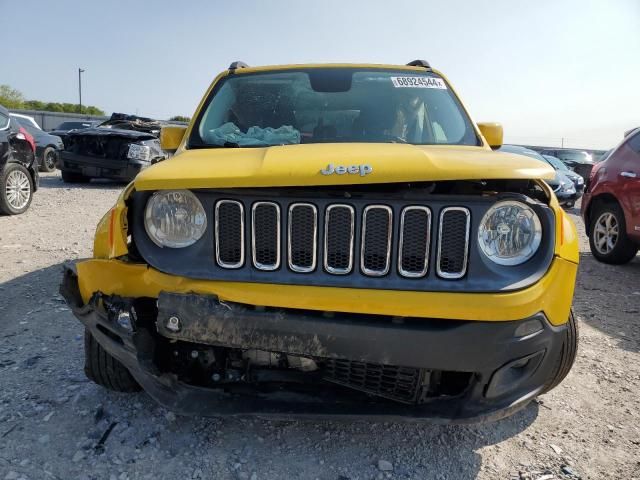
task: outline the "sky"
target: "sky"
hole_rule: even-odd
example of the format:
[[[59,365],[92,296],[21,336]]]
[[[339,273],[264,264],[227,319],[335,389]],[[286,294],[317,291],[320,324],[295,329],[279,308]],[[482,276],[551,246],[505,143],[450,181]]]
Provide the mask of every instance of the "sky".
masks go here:
[[[425,59],[448,77],[476,121],[498,121],[504,125],[505,142],[539,145],[610,149],[622,139],[623,132],[640,125],[640,0],[496,0],[480,2],[473,0],[320,0],[150,1],[0,0],[0,44],[4,46],[0,64],[0,84],[7,84],[21,91],[27,99],[78,103],[78,67],[83,68],[83,103],[97,106],[109,113],[116,111],[164,119],[174,115],[192,115],[211,80],[236,59],[252,65],[340,62],[404,64],[414,59]]]

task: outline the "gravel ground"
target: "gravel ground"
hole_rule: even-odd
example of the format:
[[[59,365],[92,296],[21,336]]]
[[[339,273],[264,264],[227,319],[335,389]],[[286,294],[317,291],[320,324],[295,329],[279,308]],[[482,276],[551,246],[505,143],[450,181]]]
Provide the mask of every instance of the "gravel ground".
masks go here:
[[[43,174],[41,187],[28,214],[17,217],[0,217],[0,479],[191,479],[272,479],[295,478],[346,480],[385,478],[468,479],[640,479],[640,257],[626,266],[614,267],[597,263],[589,254],[581,220],[574,216],[582,238],[582,259],[574,306],[581,326],[581,342],[576,365],[563,384],[516,415],[493,424],[474,426],[437,426],[420,424],[269,421],[257,419],[211,419],[178,417],[153,403],[144,393],[128,395],[109,392],[87,381],[83,375],[82,328],[57,293],[62,261],[91,255],[93,229],[102,214],[113,204],[122,185],[102,183],[70,188],[61,182],[58,174]]]

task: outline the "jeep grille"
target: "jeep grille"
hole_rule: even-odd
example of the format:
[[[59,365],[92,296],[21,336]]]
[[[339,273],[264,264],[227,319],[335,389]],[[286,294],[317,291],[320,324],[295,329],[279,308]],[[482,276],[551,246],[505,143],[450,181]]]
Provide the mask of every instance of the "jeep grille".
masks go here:
[[[387,205],[370,205],[363,208],[360,227],[356,229],[356,211],[350,204],[329,204],[324,211],[324,230],[322,238],[324,271],[336,275],[344,275],[353,272],[356,246],[356,231],[360,234],[359,255],[360,272],[367,276],[385,276],[390,270],[392,250],[393,222],[393,210]],[[401,227],[399,232],[398,271],[400,275],[409,278],[421,277],[427,274],[431,229],[431,213],[428,207],[408,206],[401,211]],[[440,277],[453,279],[463,277],[466,271],[469,242],[470,216],[469,210],[463,207],[447,207],[440,213],[437,262],[437,272]],[[307,273],[315,269],[317,262],[318,229],[317,224],[317,207],[307,203],[293,203],[288,207],[287,226],[287,263],[294,272]],[[273,202],[255,202],[251,207],[251,255],[253,267],[260,270],[277,270],[280,265],[282,218],[279,205]],[[245,247],[244,226],[244,206],[239,201],[221,200],[216,203],[215,216],[215,231],[216,260],[220,267],[228,269],[240,268],[243,264]]]

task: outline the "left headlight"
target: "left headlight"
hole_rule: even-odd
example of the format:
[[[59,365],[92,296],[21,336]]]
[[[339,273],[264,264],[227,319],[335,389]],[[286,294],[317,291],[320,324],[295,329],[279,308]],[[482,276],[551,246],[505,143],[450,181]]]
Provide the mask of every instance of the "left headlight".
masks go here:
[[[206,230],[207,224],[206,213],[201,203],[193,193],[187,190],[173,190],[171,191],[161,191],[154,193],[147,203],[144,222],[146,231],[153,242],[160,247],[182,248],[192,245],[200,239]]]
[[[127,155],[128,158],[138,160],[150,162],[151,158],[151,149],[149,146],[136,144],[130,144]]]
[[[542,234],[541,222],[534,210],[525,204],[517,201],[501,201],[492,206],[485,214],[481,221],[478,232],[478,243],[481,250],[488,259],[500,265],[507,265],[512,266],[524,263],[534,255],[540,246]]]

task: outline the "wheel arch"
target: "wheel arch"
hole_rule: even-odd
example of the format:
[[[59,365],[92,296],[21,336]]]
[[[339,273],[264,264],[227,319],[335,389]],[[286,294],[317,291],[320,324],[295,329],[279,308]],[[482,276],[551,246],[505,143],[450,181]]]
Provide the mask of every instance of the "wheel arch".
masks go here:
[[[590,231],[592,219],[591,218],[592,213],[597,206],[604,204],[617,204],[622,210],[622,207],[620,203],[614,195],[608,192],[604,192],[592,198],[587,207],[584,218],[586,230],[588,232]]]

